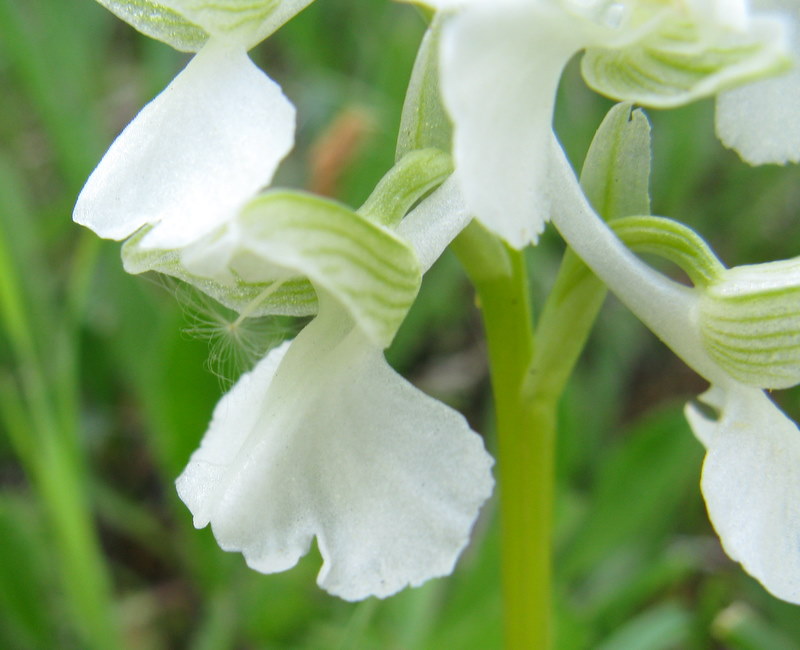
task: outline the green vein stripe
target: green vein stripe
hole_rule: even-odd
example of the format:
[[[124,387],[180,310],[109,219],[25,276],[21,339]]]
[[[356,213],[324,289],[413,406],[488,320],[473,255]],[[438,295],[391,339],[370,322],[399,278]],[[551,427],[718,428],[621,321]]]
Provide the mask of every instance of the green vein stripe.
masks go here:
[[[757,368],[768,368],[770,372],[765,372],[761,371],[761,374],[767,374],[778,377],[785,377],[796,376],[800,367],[800,359],[794,359],[747,357],[733,355],[724,350],[712,345],[709,350],[718,360],[722,359],[729,363],[724,364],[725,369],[729,370],[733,367],[737,368],[745,375],[750,367]]]
[[[769,313],[740,316],[736,316],[728,315],[729,311],[725,313],[715,313],[704,304],[703,311],[715,321],[719,322],[739,323],[746,323],[775,321],[795,317],[800,317],[800,311],[792,311],[784,313]]]
[[[375,272],[387,277],[398,276],[404,276],[408,274],[407,258],[397,250],[387,251],[380,250],[386,247],[385,241],[377,240],[372,242],[362,241],[356,238],[352,238],[348,232],[344,230],[337,232],[331,228],[323,226],[316,228],[301,228],[296,226],[285,229],[276,228],[271,234],[270,239],[284,235],[299,234],[311,238],[319,239],[321,233],[329,234],[334,236],[325,239],[329,242],[316,248],[309,245],[301,249],[310,253],[342,250],[342,246],[337,244],[345,244],[354,249],[353,254],[365,262],[375,265]],[[380,257],[375,254],[379,251],[393,253],[392,258]],[[292,238],[283,236],[284,240],[293,242]],[[389,275],[383,273],[385,270]]]
[[[790,326],[776,328],[770,331],[765,331],[761,330],[755,331],[751,327],[740,330],[729,330],[716,327],[713,323],[703,319],[701,322],[703,330],[708,334],[723,341],[749,341],[753,343],[758,343],[762,341],[769,341],[773,339],[786,338],[790,338],[800,344],[800,323],[793,321]]]
[[[364,251],[365,256],[375,257],[375,250],[376,246],[386,245],[387,240],[397,242],[384,231],[379,230],[374,226],[360,218],[354,213],[350,213],[346,219],[339,220],[336,224],[332,224],[330,219],[316,218],[304,218],[302,222],[295,221],[290,217],[269,215],[269,220],[259,225],[265,230],[265,236],[283,233],[290,234],[295,232],[306,238],[309,234],[316,236],[321,233],[327,233]],[[396,260],[380,258],[382,264],[401,274],[406,272],[403,262],[405,256],[401,253],[402,247],[393,247]]]
[[[313,266],[321,266],[326,263],[328,272],[337,273],[342,269],[342,261],[346,260],[350,265],[350,271],[354,267],[361,270],[360,281],[369,280],[371,284],[378,284],[384,287],[390,287],[396,290],[401,291],[416,287],[417,283],[413,276],[409,276],[408,272],[403,274],[397,273],[390,275],[381,272],[380,261],[373,257],[367,258],[342,246],[337,246],[335,241],[332,245],[301,248],[295,248],[293,252]],[[273,257],[276,262],[283,263],[292,257],[280,254],[278,250]],[[272,241],[269,249],[279,249],[282,244],[287,246],[287,242]]]
[[[369,306],[372,304],[381,306],[379,310],[381,312],[391,311],[396,312],[408,310],[409,305],[407,295],[403,295],[396,299],[393,299],[385,294],[371,290],[352,287],[348,287],[344,285],[338,285],[337,288],[341,293],[364,303],[363,307],[364,311],[369,311],[376,308]]]
[[[416,281],[413,276],[409,275],[408,270],[389,275],[381,272],[380,260],[374,257],[365,258],[345,249],[330,246],[309,249],[309,254],[323,256],[330,259],[337,260],[343,257],[350,261],[364,270],[369,277],[379,279],[382,284],[386,284],[394,287],[398,289],[406,289],[410,287],[416,287]]]
[[[259,2],[238,2],[230,4],[223,4],[211,2],[183,2],[184,11],[197,22],[201,23],[210,31],[234,31],[251,22],[255,26],[262,24],[275,9],[279,3],[274,0],[263,0]]]
[[[800,287],[780,287],[775,289],[765,288],[756,292],[733,295],[722,295],[718,292],[714,292],[713,296],[714,302],[720,304],[724,310],[724,305],[743,305],[745,309],[750,302],[753,308],[763,309],[765,311],[773,311],[775,305],[785,305],[786,301],[794,300],[800,304]]]
[[[721,350],[725,350],[732,354],[735,354],[744,358],[754,356],[759,356],[774,355],[783,352],[787,353],[794,352],[800,352],[800,345],[795,338],[794,344],[755,346],[747,342],[726,341],[717,337],[706,335],[707,341]]]
[[[188,19],[178,11],[166,5],[148,0],[98,0],[103,6],[142,33],[167,43],[181,50],[188,51],[198,51],[208,38],[208,33],[198,25]]]

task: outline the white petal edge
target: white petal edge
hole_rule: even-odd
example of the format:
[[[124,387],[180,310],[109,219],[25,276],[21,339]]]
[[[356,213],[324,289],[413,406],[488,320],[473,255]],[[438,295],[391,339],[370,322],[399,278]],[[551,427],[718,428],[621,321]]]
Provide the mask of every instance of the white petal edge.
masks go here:
[[[158,224],[140,243],[143,248],[171,249],[187,245],[234,217],[241,205],[271,180],[279,163],[293,146],[295,111],[278,86],[251,62],[241,46],[231,47],[211,40],[166,89],[142,110],[114,142],[83,188],[74,211],[74,220],[106,238],[123,239],[145,224]]]
[[[794,68],[783,75],[757,81],[719,94],[717,98],[715,123],[717,135],[724,145],[737,151],[746,162],[755,165],[774,163],[800,162],[800,57],[800,11],[795,0],[761,0],[753,3],[758,10],[777,13],[787,25],[795,62]]]
[[[315,535],[324,561],[317,581],[325,590],[346,600],[389,596],[408,585],[418,585],[431,578],[449,574],[465,545],[480,508],[492,491],[491,458],[460,414],[420,392],[389,368],[381,353],[339,311],[332,304],[291,343],[276,349],[218,403],[210,428],[177,483],[178,493],[193,513],[197,528],[210,523],[222,549],[243,552],[249,567],[267,574],[288,569],[307,551]]]
[[[687,405],[686,416],[696,435],[707,448],[701,483],[709,515],[727,554],[775,596],[800,605],[800,431],[761,390],[732,383],[724,387],[715,386],[699,399],[719,411],[719,420],[710,419],[694,405]]]
[[[510,3],[500,12],[494,6],[475,5],[452,17],[443,30],[441,50],[441,87],[445,105],[454,123],[454,153],[457,176],[468,207],[485,226],[517,248],[537,240],[549,211],[546,172],[556,91],[562,70],[571,56],[585,43],[578,22],[556,7]]]
[[[800,68],[796,67],[791,71],[778,77],[762,80],[722,93],[717,97],[715,122],[717,135],[724,145],[735,150],[747,162],[753,165],[772,163],[800,162]]]

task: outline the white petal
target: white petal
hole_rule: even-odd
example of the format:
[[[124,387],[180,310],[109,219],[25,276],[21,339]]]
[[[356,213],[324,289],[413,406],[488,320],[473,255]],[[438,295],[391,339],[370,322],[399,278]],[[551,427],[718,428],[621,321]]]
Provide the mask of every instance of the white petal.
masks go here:
[[[779,76],[762,80],[736,88],[718,95],[716,105],[716,130],[719,137],[726,146],[735,149],[745,161],[755,165],[770,163],[800,162],[800,57],[800,11],[795,0],[764,0],[754,3],[760,9],[779,12],[789,29],[789,36],[794,55],[795,63],[793,70]]]
[[[458,413],[418,391],[390,369],[379,350],[338,313],[325,312],[321,314],[288,346],[275,350],[225,396],[215,410],[213,421],[200,447],[177,482],[179,494],[193,512],[198,528],[209,522],[223,549],[241,551],[252,568],[267,573],[284,570],[294,565],[316,535],[324,563],[317,582],[329,592],[349,600],[388,596],[408,585],[418,585],[428,579],[450,573],[482,505],[492,490],[491,461],[480,440]]]
[[[78,199],[74,214],[75,221],[89,227],[105,238],[124,239],[145,224],[159,224],[142,240],[141,247],[170,249],[189,244],[234,216],[243,203],[270,181],[279,162],[292,147],[294,134],[294,109],[277,85],[249,61],[243,47],[229,48],[211,40],[161,94],[143,109],[115,141],[87,182]]]
[[[779,77],[762,80],[718,95],[716,106],[716,130],[720,139],[727,147],[735,149],[744,160],[754,165],[770,163],[800,162],[800,67]]]
[[[723,389],[719,387],[701,396],[701,400],[718,410],[721,415],[717,421],[707,418],[694,406],[687,406],[687,417],[695,432],[708,449],[703,469],[701,485],[711,520],[728,555],[739,563],[769,591],[783,600],[800,604],[800,430],[759,390],[733,384]]]
[[[564,65],[584,42],[575,21],[559,10],[548,6],[512,3],[501,12],[490,6],[475,6],[454,17],[445,27],[442,39],[442,91],[445,104],[454,122],[454,152],[457,174],[468,207],[483,224],[518,248],[535,241],[542,230],[548,213],[546,173],[550,146],[552,114],[557,85]]]

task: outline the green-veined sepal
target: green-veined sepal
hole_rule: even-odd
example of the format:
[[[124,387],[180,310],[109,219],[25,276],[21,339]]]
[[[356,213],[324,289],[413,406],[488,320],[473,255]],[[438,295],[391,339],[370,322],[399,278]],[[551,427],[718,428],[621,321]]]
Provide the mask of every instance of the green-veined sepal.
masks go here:
[[[122,247],[122,258],[125,271],[132,274],[138,274],[153,271],[173,277],[190,284],[228,308],[241,314],[246,313],[248,317],[259,317],[267,315],[310,316],[316,314],[318,305],[316,294],[310,282],[305,277],[286,277],[286,271],[275,273],[273,278],[259,282],[247,282],[232,276],[213,279],[192,271],[183,263],[182,256],[183,251],[179,249],[168,250],[146,249],[139,246],[142,240],[152,227],[146,226],[126,241]]]
[[[734,378],[747,385],[773,389],[786,388],[800,383],[800,257],[788,260],[736,267],[725,271],[719,280],[705,289],[699,302],[699,326],[709,355]]]
[[[341,303],[372,341],[384,347],[388,346],[414,299],[421,280],[419,263],[413,250],[390,230],[374,223],[338,203],[303,193],[286,191],[269,191],[248,202],[233,221],[206,238],[181,251],[150,251],[140,248],[141,232],[129,240],[123,248],[123,261],[127,272],[136,273],[152,270],[168,274],[189,282],[227,306],[250,316],[270,314],[310,314],[316,312],[316,298],[311,286],[322,288]]]
[[[209,35],[203,28],[189,20],[166,2],[158,2],[151,0],[96,0],[118,17],[131,25],[139,31],[148,36],[166,43],[179,51],[194,52],[199,50],[208,39]]]
[[[792,66],[784,27],[777,19],[753,18],[749,29],[743,32],[731,29],[711,29],[705,25],[674,20],[666,21],[657,31],[626,47],[618,49],[595,47],[588,48],[580,64],[587,84],[599,92],[618,99],[655,107],[674,107],[756,79],[780,73]]]
[[[233,257],[231,269],[247,281],[259,280],[259,268],[253,261],[260,258],[271,263],[298,271],[316,285],[324,288],[346,307],[361,329],[376,343],[388,346],[416,296],[422,278],[416,255],[410,247],[390,230],[377,225],[338,203],[305,194],[283,191],[274,191],[259,196],[244,207],[237,220],[241,231],[239,252],[251,255],[241,262]]]
[[[726,269],[705,241],[695,232],[681,223],[669,218],[652,216],[632,216],[612,220],[609,224],[617,236],[624,242],[627,247],[639,253],[654,254],[677,265],[687,274],[694,285],[698,287],[705,287],[720,279]]]
[[[146,35],[164,42],[181,51],[197,52],[210,37],[233,41],[249,49],[268,36],[313,0],[96,0],[102,5]]]

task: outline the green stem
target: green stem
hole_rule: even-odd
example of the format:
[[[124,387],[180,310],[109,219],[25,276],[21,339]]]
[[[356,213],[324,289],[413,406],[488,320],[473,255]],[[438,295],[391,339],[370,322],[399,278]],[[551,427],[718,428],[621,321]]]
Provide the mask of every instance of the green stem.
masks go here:
[[[454,243],[454,248],[477,291],[486,331],[497,420],[499,481],[501,505],[502,561],[505,636],[507,650],[548,650],[553,644],[551,593],[551,555],[555,425],[550,409],[527,391],[527,378],[534,348],[527,276],[523,254],[502,244],[479,226],[473,224],[464,231]]]

